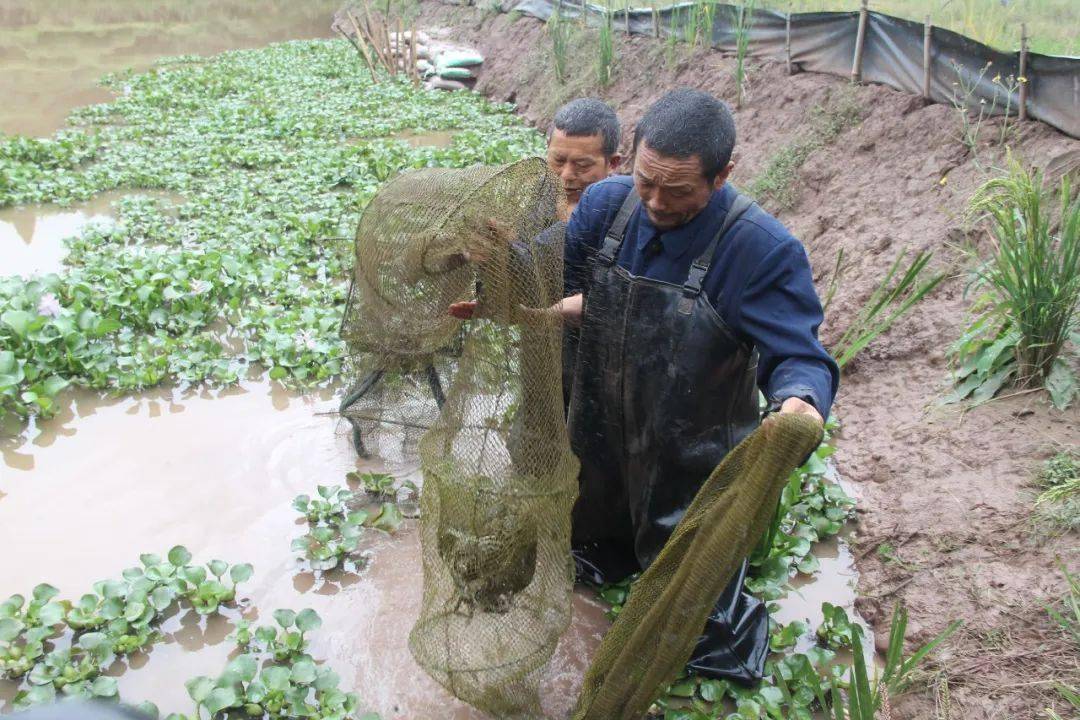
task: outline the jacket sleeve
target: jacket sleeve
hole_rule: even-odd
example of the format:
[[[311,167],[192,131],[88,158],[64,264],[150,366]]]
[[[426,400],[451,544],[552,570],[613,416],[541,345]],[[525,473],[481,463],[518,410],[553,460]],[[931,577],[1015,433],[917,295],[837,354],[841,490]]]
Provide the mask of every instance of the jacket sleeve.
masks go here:
[[[591,278],[591,262],[602,243],[604,234],[610,226],[619,207],[629,192],[628,186],[608,180],[596,183],[586,188],[570,218],[566,230],[564,256],[564,283],[566,297],[588,291]]]
[[[823,318],[822,308],[813,283],[810,265],[803,246],[792,237],[776,246],[762,259],[751,273],[741,295],[739,318],[740,330],[753,341],[759,352],[758,381],[770,401],[782,401],[792,397],[801,398],[812,405],[827,419],[839,382],[839,367],[818,340],[818,330]]]

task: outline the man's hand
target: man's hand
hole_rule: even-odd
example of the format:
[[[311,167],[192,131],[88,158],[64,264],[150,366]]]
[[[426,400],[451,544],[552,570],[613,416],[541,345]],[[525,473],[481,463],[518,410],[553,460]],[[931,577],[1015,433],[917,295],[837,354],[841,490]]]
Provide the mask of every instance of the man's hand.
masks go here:
[[[784,401],[781,406],[779,411],[780,413],[805,415],[814,419],[819,425],[824,426],[824,421],[819,412],[811,405],[800,398],[792,397]]]
[[[565,324],[575,327],[580,326],[583,309],[583,295],[579,293],[559,301],[545,311],[557,314]],[[448,313],[455,318],[463,320],[472,319],[476,314],[478,303],[474,301],[464,301],[451,304],[448,309]]]

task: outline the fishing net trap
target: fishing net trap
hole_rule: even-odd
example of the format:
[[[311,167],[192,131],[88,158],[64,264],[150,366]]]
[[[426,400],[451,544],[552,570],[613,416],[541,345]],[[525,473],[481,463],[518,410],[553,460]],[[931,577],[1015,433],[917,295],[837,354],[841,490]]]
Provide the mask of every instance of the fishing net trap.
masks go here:
[[[557,222],[563,192],[541,158],[501,166],[407,172],[384,186],[365,210],[356,235],[356,260],[342,331],[355,381],[340,410],[353,426],[359,449],[418,466],[423,476],[420,526],[424,588],[421,612],[409,636],[409,647],[418,664],[454,695],[497,718],[540,718],[539,678],[570,620],[573,566],[570,550],[571,511],[577,495],[578,462],[571,451],[564,413],[561,320],[552,308],[563,296],[563,225]],[[820,440],[821,427],[806,418],[777,416],[742,442],[708,478],[656,561],[643,573],[588,671],[573,717],[577,720],[634,720],[643,716],[657,693],[681,671],[717,597],[769,524],[785,480]],[[453,318],[448,308],[462,301],[476,301],[476,315],[466,322]]]
[[[549,308],[562,298],[562,238],[557,215],[562,196],[558,182],[539,158],[502,166],[421,170],[405,174],[387,184],[368,205],[357,230],[355,270],[342,331],[358,381],[342,410],[369,449],[390,450],[403,460],[415,452],[423,477],[420,524],[424,586],[421,614],[410,634],[410,650],[419,664],[455,696],[498,717],[539,717],[538,678],[570,620],[573,573],[570,552],[570,512],[576,496],[578,464],[570,449],[563,415],[560,320]],[[464,323],[448,314],[451,303],[477,300],[476,318]]]

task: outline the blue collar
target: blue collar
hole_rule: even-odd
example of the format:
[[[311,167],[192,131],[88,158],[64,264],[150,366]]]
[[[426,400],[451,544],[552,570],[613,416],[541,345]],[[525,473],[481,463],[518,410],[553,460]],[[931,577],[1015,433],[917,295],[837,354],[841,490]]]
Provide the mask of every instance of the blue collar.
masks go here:
[[[703,251],[707,243],[719,229],[727,212],[733,202],[735,190],[727,183],[720,190],[714,191],[707,206],[688,222],[676,228],[661,233],[651,222],[643,207],[638,210],[638,227],[636,241],[636,249],[639,254],[643,253],[651,240],[659,235],[663,248],[663,254],[676,259],[680,258],[696,247],[698,252]]]

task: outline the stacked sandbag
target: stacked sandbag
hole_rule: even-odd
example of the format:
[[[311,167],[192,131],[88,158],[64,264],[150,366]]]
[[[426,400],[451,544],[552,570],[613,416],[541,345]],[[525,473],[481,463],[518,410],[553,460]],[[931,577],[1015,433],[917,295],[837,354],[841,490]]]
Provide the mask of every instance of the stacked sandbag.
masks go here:
[[[428,66],[425,85],[428,89],[453,90],[470,89],[474,86],[483,58],[475,49],[449,46],[436,46],[429,49],[431,56]]]

